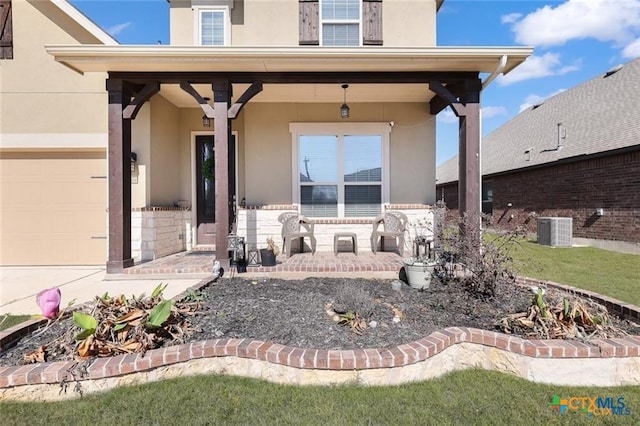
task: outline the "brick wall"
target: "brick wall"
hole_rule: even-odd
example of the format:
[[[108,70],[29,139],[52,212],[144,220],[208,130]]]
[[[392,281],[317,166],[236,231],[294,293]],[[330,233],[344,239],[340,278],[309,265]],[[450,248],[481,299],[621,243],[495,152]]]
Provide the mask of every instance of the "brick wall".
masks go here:
[[[492,225],[500,229],[511,229],[517,226],[525,226],[532,232],[536,232],[536,217],[573,217],[573,237],[634,242],[640,242],[640,151],[630,153],[620,154],[526,171],[520,171],[484,179],[493,181],[494,195]],[[458,210],[457,183],[437,186],[438,199],[444,190],[444,200],[450,210]],[[596,216],[596,208],[604,209],[604,216]],[[506,205],[512,203],[511,208]]]

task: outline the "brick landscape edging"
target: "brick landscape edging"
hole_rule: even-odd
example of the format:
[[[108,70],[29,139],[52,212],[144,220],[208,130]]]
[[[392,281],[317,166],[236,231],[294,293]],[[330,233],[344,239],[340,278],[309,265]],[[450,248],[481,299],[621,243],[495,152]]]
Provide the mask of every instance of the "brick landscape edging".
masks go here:
[[[449,327],[416,341],[389,348],[342,350],[310,349],[285,346],[280,344],[247,339],[219,339],[202,341],[148,351],[144,354],[138,353],[98,359],[89,362],[78,381],[108,379],[136,373],[140,373],[191,361],[210,358],[229,358],[254,360],[273,365],[301,370],[366,372],[368,370],[397,369],[400,375],[403,369],[432,359],[437,355],[445,353],[458,346],[466,350],[471,350],[474,355],[480,354],[486,359],[467,363],[469,367],[482,367],[492,369],[501,369],[495,362],[488,368],[489,358],[502,351],[511,357],[508,363],[523,364],[522,358],[546,360],[556,360],[561,363],[578,358],[588,360],[605,360],[610,365],[617,360],[632,361],[621,366],[625,370],[626,378],[619,384],[640,383],[640,336],[628,336],[624,338],[596,339],[586,343],[575,340],[529,340],[492,331],[461,327]],[[58,385],[63,381],[75,381],[78,363],[74,361],[68,361],[0,367],[0,400],[10,388],[31,385]],[[590,297],[631,318],[640,318],[640,308],[603,296],[550,282],[519,278],[520,284],[543,284],[575,292]],[[4,343],[16,339],[15,334],[24,335],[41,321],[30,321],[0,333],[0,341]],[[211,283],[210,279],[201,282],[190,289],[199,289]],[[524,376],[530,380],[541,381],[529,372]],[[503,370],[513,374],[515,367],[508,365]],[[226,374],[236,374],[230,369]],[[175,297],[181,298],[186,292]],[[413,381],[410,376],[405,381]]]

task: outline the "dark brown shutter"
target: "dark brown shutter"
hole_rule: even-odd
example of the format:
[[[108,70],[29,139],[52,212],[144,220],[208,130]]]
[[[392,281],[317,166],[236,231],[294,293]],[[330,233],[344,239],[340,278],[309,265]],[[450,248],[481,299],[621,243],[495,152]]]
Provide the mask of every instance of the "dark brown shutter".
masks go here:
[[[319,0],[299,0],[299,45],[319,45]]]
[[[13,46],[12,25],[11,0],[0,0],[0,59],[13,59]]]
[[[382,0],[363,0],[363,45],[383,45],[382,30]]]

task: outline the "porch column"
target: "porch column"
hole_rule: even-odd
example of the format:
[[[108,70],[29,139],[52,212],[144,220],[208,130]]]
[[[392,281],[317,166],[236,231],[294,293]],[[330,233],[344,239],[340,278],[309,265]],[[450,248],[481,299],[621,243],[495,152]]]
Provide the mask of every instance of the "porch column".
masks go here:
[[[228,117],[228,111],[231,104],[232,88],[228,80],[213,81],[213,97],[215,144],[215,198],[216,220],[216,258],[223,267],[229,268],[228,242],[227,238],[229,234],[229,203],[228,148],[230,137],[230,121]]]
[[[460,103],[464,105],[464,114],[459,115],[459,213],[462,217],[467,212],[474,214],[481,214],[481,201],[480,134],[480,96],[482,85],[479,79],[465,80],[463,93],[460,97]]]
[[[131,120],[123,118],[123,111],[130,101],[132,92],[122,79],[109,78],[106,85],[109,100],[108,113],[108,203],[108,218],[109,224],[107,273],[121,273],[123,269],[132,266],[134,262],[131,256],[131,174],[130,170],[131,142]]]

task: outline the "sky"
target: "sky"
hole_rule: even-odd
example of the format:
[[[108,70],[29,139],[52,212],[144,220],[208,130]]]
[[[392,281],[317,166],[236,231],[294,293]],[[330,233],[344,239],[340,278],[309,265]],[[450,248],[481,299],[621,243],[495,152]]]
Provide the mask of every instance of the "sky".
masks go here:
[[[640,57],[640,0],[446,0],[437,17],[437,45],[442,46],[534,46],[534,53],[526,62],[507,75],[498,77],[482,92],[482,135],[486,136],[526,108],[593,78],[618,64]],[[168,4],[167,0],[70,0],[76,7],[123,44],[169,44],[169,27]],[[449,108],[437,115],[436,164],[441,164],[458,153],[458,128],[457,119]]]

